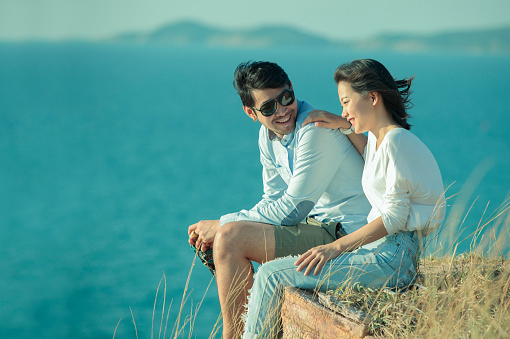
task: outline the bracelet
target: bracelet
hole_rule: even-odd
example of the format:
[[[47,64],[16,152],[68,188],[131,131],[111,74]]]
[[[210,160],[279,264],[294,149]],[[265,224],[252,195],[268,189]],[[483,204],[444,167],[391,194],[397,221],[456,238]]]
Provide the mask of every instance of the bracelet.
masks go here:
[[[339,128],[340,132],[345,135],[348,135],[354,132],[354,128],[351,124],[351,127],[347,129]]]

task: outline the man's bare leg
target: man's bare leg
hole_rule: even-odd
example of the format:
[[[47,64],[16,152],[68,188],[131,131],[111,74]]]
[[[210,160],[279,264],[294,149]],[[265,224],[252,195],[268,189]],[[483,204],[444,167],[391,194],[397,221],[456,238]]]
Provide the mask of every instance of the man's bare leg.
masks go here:
[[[242,324],[240,317],[244,310],[244,306],[247,301],[248,290],[253,286],[253,276],[250,261],[261,263],[275,259],[275,242],[274,229],[272,225],[252,222],[233,222],[226,224],[220,228],[215,238],[213,249],[219,298],[223,317],[223,339],[239,337],[242,332]]]

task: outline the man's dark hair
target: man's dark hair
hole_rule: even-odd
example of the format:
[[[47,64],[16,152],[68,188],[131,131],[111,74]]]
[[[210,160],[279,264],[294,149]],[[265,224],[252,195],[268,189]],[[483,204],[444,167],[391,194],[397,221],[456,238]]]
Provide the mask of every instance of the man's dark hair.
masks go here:
[[[275,63],[264,61],[248,61],[238,65],[234,73],[234,78],[233,85],[239,95],[244,106],[253,107],[254,105],[254,100],[251,94],[251,91],[256,89],[273,88],[280,88],[286,85],[292,85],[287,75],[283,69]]]

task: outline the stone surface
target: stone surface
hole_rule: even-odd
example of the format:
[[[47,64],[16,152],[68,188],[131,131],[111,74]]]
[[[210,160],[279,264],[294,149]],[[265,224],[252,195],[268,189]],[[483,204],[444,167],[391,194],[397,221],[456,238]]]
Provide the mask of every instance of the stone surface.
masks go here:
[[[285,291],[285,298],[282,309],[283,338],[291,339],[298,338],[364,338],[368,334],[367,327],[363,322],[366,316],[363,312],[337,303],[328,296],[322,293],[312,293],[308,291],[288,287]]]

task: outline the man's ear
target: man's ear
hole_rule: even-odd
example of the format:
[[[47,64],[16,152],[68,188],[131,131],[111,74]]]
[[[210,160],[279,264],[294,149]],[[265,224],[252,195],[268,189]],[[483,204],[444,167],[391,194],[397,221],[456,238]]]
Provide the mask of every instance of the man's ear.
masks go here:
[[[254,122],[257,121],[257,116],[253,109],[251,107],[245,106],[243,104],[243,109],[245,112]]]

